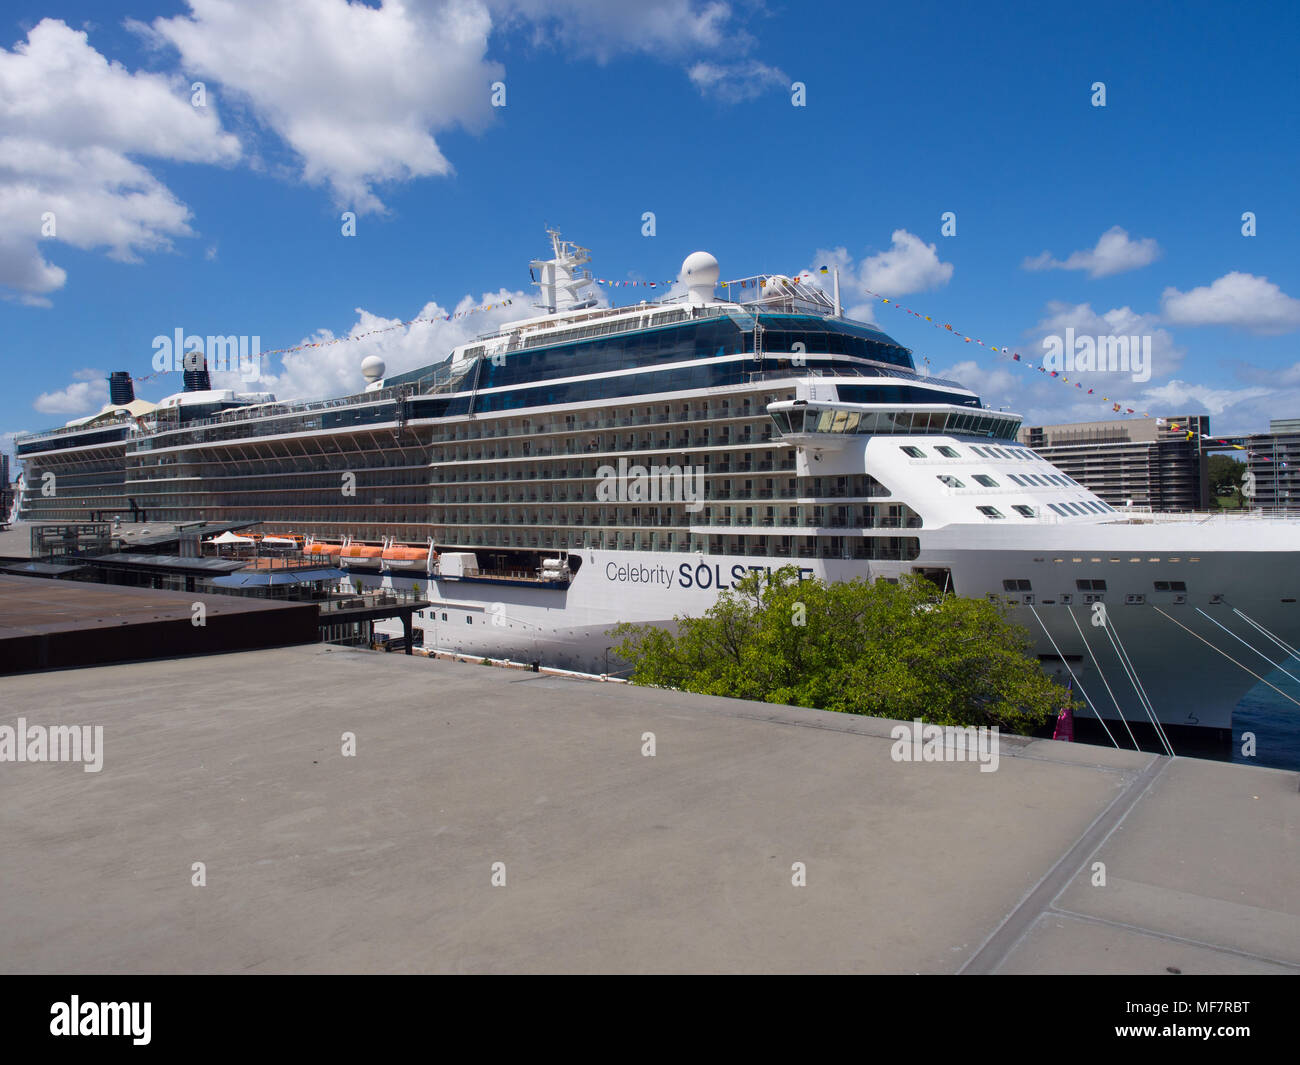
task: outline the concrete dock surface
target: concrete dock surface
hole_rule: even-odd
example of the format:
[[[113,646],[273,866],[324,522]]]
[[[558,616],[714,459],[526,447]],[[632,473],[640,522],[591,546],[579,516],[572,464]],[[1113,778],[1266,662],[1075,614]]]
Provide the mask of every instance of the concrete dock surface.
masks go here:
[[[1003,736],[996,772],[970,762],[895,762],[895,722],[312,644],[288,648],[0,678],[0,726],[103,725],[102,770],[67,762],[0,762],[0,969],[8,973],[693,972],[1083,973],[1300,973],[1300,797],[1294,772]]]

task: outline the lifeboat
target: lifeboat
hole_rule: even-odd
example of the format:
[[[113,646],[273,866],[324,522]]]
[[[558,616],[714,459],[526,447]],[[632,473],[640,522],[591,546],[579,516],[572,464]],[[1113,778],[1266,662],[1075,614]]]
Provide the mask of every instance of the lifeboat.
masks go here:
[[[306,545],[304,553],[310,556],[332,556],[337,555],[344,549],[342,544],[319,542],[313,542]]]
[[[384,551],[382,547],[351,543],[341,547],[339,554],[341,559],[350,560],[364,560],[379,559]]]
[[[387,568],[398,569],[407,569],[424,568],[430,554],[428,548],[422,548],[405,545],[388,544],[382,551],[381,557]]]

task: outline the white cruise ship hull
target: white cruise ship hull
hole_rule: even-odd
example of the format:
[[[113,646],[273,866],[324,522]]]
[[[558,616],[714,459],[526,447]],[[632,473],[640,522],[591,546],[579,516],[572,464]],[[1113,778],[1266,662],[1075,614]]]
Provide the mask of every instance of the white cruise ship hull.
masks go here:
[[[1074,588],[1076,580],[1107,572],[1110,587],[1146,587],[1171,573],[1170,563],[1142,561],[1094,562],[1052,561],[1039,546],[1023,551],[951,547],[923,550],[921,558],[907,563],[822,559],[792,559],[806,576],[832,581],[896,576],[922,567],[948,567],[960,595],[998,595],[1009,603],[1015,621],[1029,630],[1044,668],[1065,680],[1070,676],[1102,718],[1123,730],[1124,721],[1149,724],[1148,702],[1164,725],[1231,729],[1233,707],[1273,667],[1238,640],[1267,653],[1268,641],[1245,618],[1286,639],[1300,619],[1296,604],[1281,602],[1269,577],[1286,558],[1273,552],[1196,556],[1194,585],[1222,591],[1189,592],[1179,604],[1176,594],[1148,594],[1142,604],[1107,598],[1108,633],[1075,592],[1069,605],[1044,590],[1029,605],[1002,590],[1002,573],[1030,575],[1036,587]],[[700,616],[751,567],[764,571],[781,560],[629,551],[577,551],[583,561],[568,588],[521,584],[475,583],[408,575],[353,574],[356,585],[418,589],[436,604],[414,620],[427,647],[461,654],[528,661],[594,674],[621,671],[608,630],[622,621],[670,626],[675,616]],[[1135,551],[1134,532],[1144,534],[1154,526],[1092,526],[1092,534],[1116,529]],[[1275,647],[1274,663],[1286,657]]]

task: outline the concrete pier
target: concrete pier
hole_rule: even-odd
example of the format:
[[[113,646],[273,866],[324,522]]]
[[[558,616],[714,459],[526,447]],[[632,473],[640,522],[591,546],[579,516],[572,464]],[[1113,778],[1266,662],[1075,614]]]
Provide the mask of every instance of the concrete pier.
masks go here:
[[[103,725],[103,767],[0,761],[0,968],[10,973],[279,972],[681,972],[1300,973],[1300,802],[1296,773],[1002,736],[995,773],[971,763],[895,762],[889,721],[597,683],[459,663],[310,645],[0,678],[0,725]]]

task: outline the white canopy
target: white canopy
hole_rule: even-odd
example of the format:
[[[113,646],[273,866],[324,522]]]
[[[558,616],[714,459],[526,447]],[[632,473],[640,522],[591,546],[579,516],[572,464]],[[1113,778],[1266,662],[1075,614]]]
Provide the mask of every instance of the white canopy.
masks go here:
[[[218,536],[211,538],[208,542],[216,544],[252,544],[256,542],[253,538],[245,536],[238,535],[232,532],[228,531]]]
[[[269,536],[264,536],[261,542],[263,545],[284,546],[297,546],[296,542],[292,539],[288,538]]]

